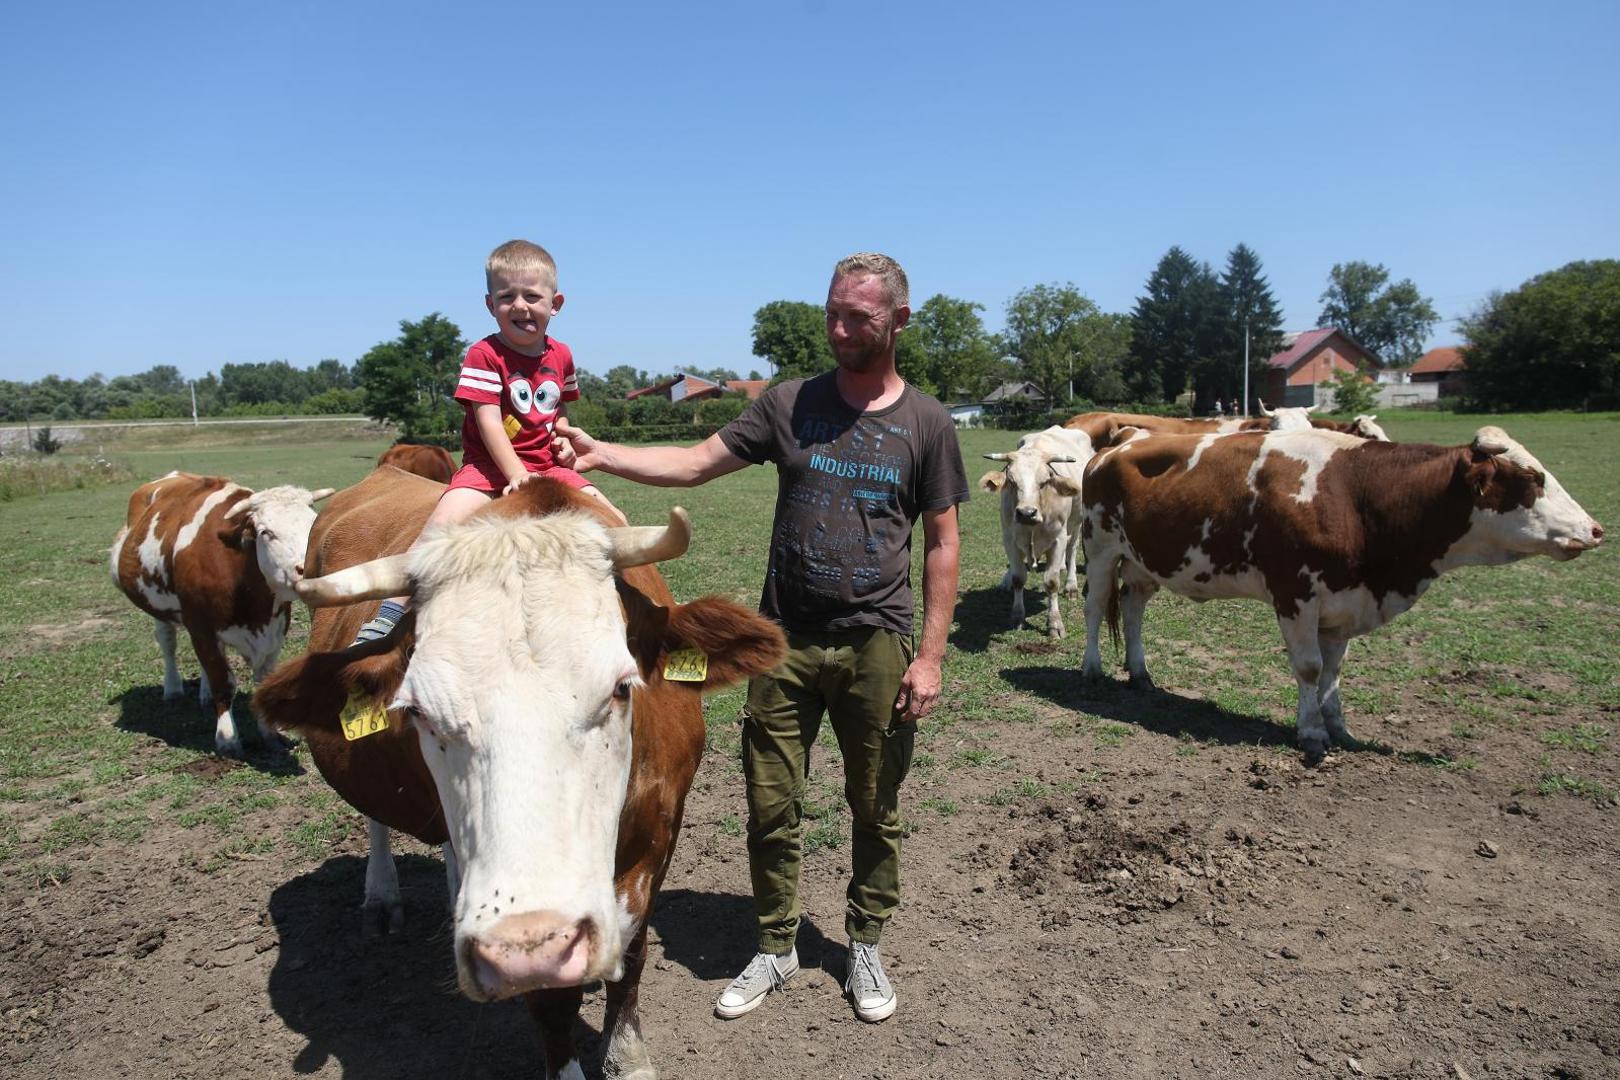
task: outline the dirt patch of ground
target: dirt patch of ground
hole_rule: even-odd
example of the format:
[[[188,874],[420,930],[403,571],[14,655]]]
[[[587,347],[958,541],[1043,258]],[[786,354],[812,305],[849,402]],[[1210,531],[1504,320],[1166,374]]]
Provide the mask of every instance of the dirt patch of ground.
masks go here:
[[[894,1020],[876,1026],[856,1022],[839,992],[847,845],[807,857],[801,975],[747,1019],[726,1023],[711,1016],[712,1000],[752,952],[740,781],[731,752],[710,753],[689,803],[685,834],[653,921],[654,942],[642,992],[645,1033],[665,1076],[712,1080],[857,1077],[1612,1077],[1620,1074],[1620,828],[1607,799],[1537,794],[1543,747],[1533,728],[1485,731],[1468,743],[1480,765],[1445,768],[1448,727],[1405,710],[1399,723],[1363,720],[1357,729],[1389,750],[1340,753],[1308,771],[1289,748],[1220,738],[1214,715],[1191,743],[1158,715],[1185,699],[1168,693],[1129,706],[1118,689],[1098,708],[1108,730],[1050,718],[949,732],[996,747],[994,762],[952,768],[944,752],[907,782],[906,900],[883,945],[902,1002]],[[502,1077],[536,1075],[539,1056],[522,1005],[473,1006],[456,995],[446,933],[446,887],[437,854],[405,843],[399,857],[408,931],[395,939],[362,940],[363,831],[355,827],[318,861],[283,846],[204,872],[197,831],[155,829],[138,844],[85,849],[66,882],[13,877],[0,884],[0,1072],[9,1077]],[[589,997],[580,1036],[593,1054],[603,1006],[600,990]],[[308,813],[286,803],[266,835],[278,835]],[[836,785],[835,755],[820,751],[817,777]],[[1603,756],[1587,770],[1613,790],[1618,781]],[[1557,723],[1613,721],[1595,708]],[[220,782],[224,769],[197,766],[198,780]]]

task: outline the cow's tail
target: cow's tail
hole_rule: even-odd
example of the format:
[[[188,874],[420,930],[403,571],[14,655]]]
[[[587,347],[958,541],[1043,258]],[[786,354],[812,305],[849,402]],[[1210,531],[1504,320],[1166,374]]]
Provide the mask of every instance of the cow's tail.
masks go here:
[[[1122,561],[1116,560],[1112,571],[1106,579],[1109,590],[1107,601],[1106,618],[1111,642],[1116,649],[1120,647],[1122,639],[1121,626],[1121,607],[1120,602]]]

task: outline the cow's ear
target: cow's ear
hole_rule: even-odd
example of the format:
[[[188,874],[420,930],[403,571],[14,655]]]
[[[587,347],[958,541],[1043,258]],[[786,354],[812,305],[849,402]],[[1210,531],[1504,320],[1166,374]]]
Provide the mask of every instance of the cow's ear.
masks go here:
[[[695,650],[705,657],[706,673],[701,687],[706,691],[722,689],[776,668],[786,653],[784,633],[776,623],[734,602],[712,595],[669,609],[664,635],[665,653],[681,649]]]
[[[414,611],[408,611],[388,636],[335,652],[311,652],[279,666],[268,678],[255,687],[251,703],[255,714],[280,731],[300,733],[331,732],[339,729],[340,716],[352,694],[358,701],[385,704],[393,699],[403,679],[414,632]]]
[[[1069,496],[1079,495],[1081,489],[1079,483],[1066,476],[1055,474],[1048,481],[1046,487],[1060,495]]]
[[[993,492],[1000,490],[1006,482],[1006,475],[1004,471],[994,470],[984,474],[980,479],[979,484],[982,490]]]
[[[245,516],[219,531],[218,538],[226,546],[240,550],[244,550],[253,544],[255,533],[253,524],[250,518]]]
[[[1477,500],[1484,497],[1497,471],[1497,461],[1491,454],[1483,452],[1478,449],[1473,449],[1467,462],[1462,463],[1459,470],[1463,472],[1465,483],[1471,497]]]

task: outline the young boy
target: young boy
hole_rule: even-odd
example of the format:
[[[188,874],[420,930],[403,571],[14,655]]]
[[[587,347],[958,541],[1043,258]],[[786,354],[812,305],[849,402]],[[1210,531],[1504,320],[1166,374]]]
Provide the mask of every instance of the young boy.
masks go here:
[[[579,393],[571,350],[545,333],[551,317],[563,307],[564,296],[557,288],[555,260],[542,246],[514,239],[497,247],[486,260],[486,304],[499,330],[469,348],[454,395],[467,409],[462,431],[463,464],[450,481],[422,532],[464,520],[498,495],[510,493],[537,475],[557,480],[604,500],[621,522],[624,518],[599,490],[576,471],[558,464],[552,453],[553,427]],[[384,637],[404,613],[407,597],[385,599],[376,617],[360,629],[356,642]]]

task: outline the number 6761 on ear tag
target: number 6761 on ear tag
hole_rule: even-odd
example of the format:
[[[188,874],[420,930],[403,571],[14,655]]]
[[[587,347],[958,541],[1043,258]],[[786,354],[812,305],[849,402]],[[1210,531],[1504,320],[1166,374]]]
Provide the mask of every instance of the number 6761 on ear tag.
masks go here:
[[[704,682],[707,676],[707,655],[698,649],[688,648],[671,651],[667,655],[663,673],[667,681]]]

